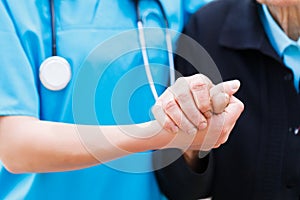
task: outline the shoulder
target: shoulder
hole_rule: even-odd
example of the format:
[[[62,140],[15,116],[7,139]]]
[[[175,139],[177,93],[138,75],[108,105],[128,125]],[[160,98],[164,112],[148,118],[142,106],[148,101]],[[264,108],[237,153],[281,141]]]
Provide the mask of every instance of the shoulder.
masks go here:
[[[4,1],[0,1],[0,31],[10,32],[14,32],[16,28],[17,29],[20,28],[37,27],[39,25],[44,23],[44,20],[41,24],[39,19],[47,20],[49,17],[49,2],[45,0],[40,0],[38,4],[37,2],[33,0],[23,1],[16,1],[2,0]]]
[[[194,17],[199,17],[203,15],[208,15],[221,16],[223,15],[229,10],[236,4],[237,0],[216,0],[207,4],[201,8],[195,13]]]
[[[214,31],[221,28],[223,26],[224,22],[226,19],[229,12],[230,12],[234,5],[236,1],[234,0],[216,0],[204,6],[197,11],[190,19],[190,20],[185,29],[186,34],[191,35],[192,37],[197,33],[202,33]]]

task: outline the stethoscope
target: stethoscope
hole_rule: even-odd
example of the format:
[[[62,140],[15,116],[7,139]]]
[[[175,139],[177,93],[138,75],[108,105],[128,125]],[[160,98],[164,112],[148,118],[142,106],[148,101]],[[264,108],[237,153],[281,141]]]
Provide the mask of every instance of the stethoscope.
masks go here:
[[[137,22],[139,38],[139,41],[141,49],[144,65],[148,81],[150,88],[155,100],[159,99],[158,98],[158,95],[153,78],[150,67],[147,50],[145,38],[143,22],[141,16],[138,6],[139,0],[135,0],[135,5],[137,17]],[[169,29],[169,25],[167,17],[164,9],[160,1],[159,0],[155,0],[155,1],[158,5],[162,13],[165,24],[165,38],[167,47],[169,64],[170,70],[169,68],[170,76],[170,85],[171,85],[175,82],[174,63],[171,35]]]
[[[42,83],[46,88],[50,90],[57,91],[64,89],[67,85],[71,79],[71,68],[69,62],[64,58],[60,56],[57,56],[56,26],[55,17],[54,0],[50,0],[51,23],[52,43],[52,56],[43,61],[40,67],[40,71],[39,75]],[[138,35],[139,43],[141,50],[144,66],[150,88],[155,99],[157,101],[158,95],[153,78],[150,67],[146,44],[145,37],[143,22],[139,8],[139,0],[134,0],[137,18]],[[167,17],[163,6],[159,0],[154,0],[158,5],[161,11],[164,20],[165,26],[165,37],[168,54],[170,77],[170,86],[174,83],[175,79],[174,66],[174,62],[171,35],[169,29],[169,25]]]

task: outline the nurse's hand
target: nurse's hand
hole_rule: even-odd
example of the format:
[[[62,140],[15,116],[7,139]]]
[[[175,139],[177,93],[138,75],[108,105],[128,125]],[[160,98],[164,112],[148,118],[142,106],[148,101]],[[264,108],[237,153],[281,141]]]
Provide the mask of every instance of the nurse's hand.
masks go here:
[[[219,84],[215,86],[212,83],[206,76],[198,74],[193,76],[178,79],[173,86],[167,89],[159,98],[152,110],[153,113],[156,119],[161,125],[165,129],[170,132],[176,133],[181,131],[191,135],[198,134],[194,137],[194,141],[190,141],[190,146],[185,148],[200,150],[209,150],[222,144],[227,140],[230,132],[243,109],[243,104],[236,98],[232,96],[238,89],[240,85],[239,81],[230,81]]]

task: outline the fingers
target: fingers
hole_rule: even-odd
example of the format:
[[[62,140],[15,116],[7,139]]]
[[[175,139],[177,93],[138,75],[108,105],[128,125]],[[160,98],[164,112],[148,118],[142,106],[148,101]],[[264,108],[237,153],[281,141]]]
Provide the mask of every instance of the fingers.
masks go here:
[[[197,130],[194,125],[185,115],[175,100],[174,94],[169,90],[171,89],[167,89],[159,98],[155,105],[153,106],[152,111],[154,116],[164,129],[168,130],[167,131],[175,133],[178,132],[179,128],[185,132],[190,134],[194,134],[198,131]]]
[[[227,106],[229,102],[230,97],[235,93],[237,92],[240,86],[240,82],[237,80],[232,80],[234,81],[229,81],[221,83],[211,88],[210,91],[211,102],[213,109],[213,113],[217,114],[222,113]]]
[[[193,97],[197,107],[206,118],[210,118],[212,113],[212,107],[210,99],[210,91],[209,91],[213,86],[212,82],[205,76],[201,74],[198,74],[191,77],[189,83],[190,81],[190,89],[192,93]]]
[[[176,127],[182,130],[187,133],[193,134],[197,132],[197,129],[203,129],[207,126],[207,122],[205,116],[201,113],[209,113],[210,115],[212,109],[210,101],[209,90],[212,86],[211,82],[206,76],[202,75],[195,75],[190,77],[180,78],[166,91],[159,98],[152,110],[155,117],[162,126],[168,131],[177,130]]]
[[[196,134],[197,130],[196,128],[183,113],[181,108],[180,108],[175,100],[171,100],[164,106],[162,107],[165,107],[165,111],[166,113],[180,129],[189,134]]]
[[[191,76],[193,77],[185,78],[179,78],[174,85],[170,88],[179,107],[182,111],[184,114],[182,121],[183,119],[184,121],[186,117],[196,128],[201,129],[205,128],[207,124],[206,119],[198,109],[193,96],[192,93],[191,87],[190,85],[193,80],[195,76]],[[198,79],[198,82],[202,81],[202,79]],[[167,113],[171,116],[173,114],[171,113]],[[206,97],[209,98],[209,96]]]
[[[238,80],[234,80],[230,81],[226,81],[218,84],[210,89],[210,93],[211,97],[220,93],[226,93],[230,96],[231,96],[237,92],[240,86],[240,81]]]
[[[235,123],[233,124],[224,130],[223,129],[223,133],[222,133],[220,138],[218,138],[218,140],[214,146],[213,148],[218,148],[227,141],[232,130],[235,124]]]
[[[229,123],[233,123],[233,122],[237,121],[237,120],[243,111],[244,109],[244,105],[240,100],[233,96],[230,99],[229,105],[225,108],[226,115],[229,121]]]
[[[187,118],[183,112],[181,107],[177,104],[176,98],[169,87],[162,95],[161,95],[155,105],[153,106],[152,111],[156,119],[167,131],[175,133],[174,132],[179,128],[185,132],[191,134],[195,134],[197,131],[197,129],[193,123]],[[199,118],[195,120],[200,120],[200,117],[195,115],[200,115],[199,111],[197,111],[197,109],[192,110],[186,112],[194,112],[195,117]],[[188,103],[181,105],[184,107],[184,106],[188,107]],[[186,109],[193,109],[193,107],[191,108],[184,108]]]
[[[193,143],[189,149],[194,149],[200,146],[199,150],[209,150],[213,148],[217,148],[221,145],[225,143],[228,139],[232,130],[241,114],[244,109],[244,105],[240,100],[233,96],[230,99],[229,104],[221,114],[215,114],[210,118],[208,128],[206,132],[204,133],[205,135],[204,139],[197,140]]]
[[[226,122],[233,127],[233,126],[236,122],[240,116],[244,109],[244,105],[240,100],[233,96],[230,99],[229,105],[226,107],[224,113],[225,111],[226,117]]]
[[[155,118],[162,127],[169,132],[176,133],[180,130],[178,128],[174,123],[165,113],[161,105],[157,104],[152,107],[152,112]]]
[[[244,109],[244,105],[240,100],[233,96],[230,99],[230,100],[229,104],[225,110],[224,114],[224,118],[225,122],[224,125],[222,132],[215,145],[214,148],[218,148],[221,144],[224,144],[227,140],[232,130],[241,114]]]
[[[208,131],[207,130],[202,133],[208,140],[206,146],[202,146],[205,150],[224,143],[227,139],[231,130],[243,109],[243,104],[239,100],[232,96],[240,88],[240,82],[236,80],[232,81],[229,81],[213,86],[212,82],[204,75],[197,74],[189,77],[179,78],[174,85],[169,88],[161,95],[152,109],[155,119],[161,124],[163,128],[170,132],[177,133],[179,129],[186,133],[193,134],[199,132],[207,127],[207,119],[213,117],[212,123],[209,124]],[[226,124],[220,119],[218,119],[212,115],[216,115],[220,118],[219,113],[225,114],[228,118],[228,123],[226,117]],[[225,127],[224,131],[221,130]]]
[[[213,108],[213,112],[214,114],[218,114],[222,113],[227,106],[229,102],[229,95],[225,93],[220,93],[216,95],[214,95],[211,99],[212,106]]]
[[[216,144],[218,141],[221,136],[222,138],[222,131],[225,124],[224,113],[220,113],[222,114],[214,115],[213,114],[209,121],[209,125],[203,141],[202,142],[200,149],[200,150],[204,151],[208,151],[212,149]]]
[[[169,132],[177,133],[179,129],[178,128],[171,118],[167,115],[163,107],[163,102],[164,101],[162,100],[169,101],[173,98],[171,93],[167,90],[166,90],[152,108],[152,112],[155,118],[163,128]]]

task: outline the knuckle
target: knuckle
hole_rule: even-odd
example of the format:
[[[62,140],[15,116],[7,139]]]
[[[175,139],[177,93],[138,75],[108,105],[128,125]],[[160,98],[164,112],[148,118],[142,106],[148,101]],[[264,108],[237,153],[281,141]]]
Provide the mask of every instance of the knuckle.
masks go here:
[[[187,93],[181,93],[177,95],[176,99],[180,102],[188,102],[190,99],[190,95]]]
[[[175,109],[176,109],[177,105],[177,103],[173,100],[172,100],[168,102],[165,106],[164,110],[167,112],[171,111]]]
[[[199,110],[204,113],[211,110],[211,106],[209,102],[202,102],[204,103],[200,103],[199,106]]]
[[[203,115],[208,119],[212,117],[213,113],[211,110],[209,110],[203,113]]]
[[[164,129],[168,130],[172,130],[172,128],[174,125],[172,121],[168,120],[167,119],[163,126]]]
[[[185,77],[181,77],[177,79],[175,85],[180,85],[188,83],[187,82],[187,78]]]
[[[241,113],[245,108],[244,102],[243,104],[240,100],[239,105]]]
[[[208,90],[208,85],[206,83],[195,81],[194,80],[191,84],[191,86],[190,86],[192,91],[199,91]]]
[[[196,74],[196,78],[201,82],[206,84],[210,84],[211,82],[209,78],[203,74]]]
[[[196,75],[195,73],[192,77],[192,78],[200,80],[204,80],[205,75],[198,73]]]

